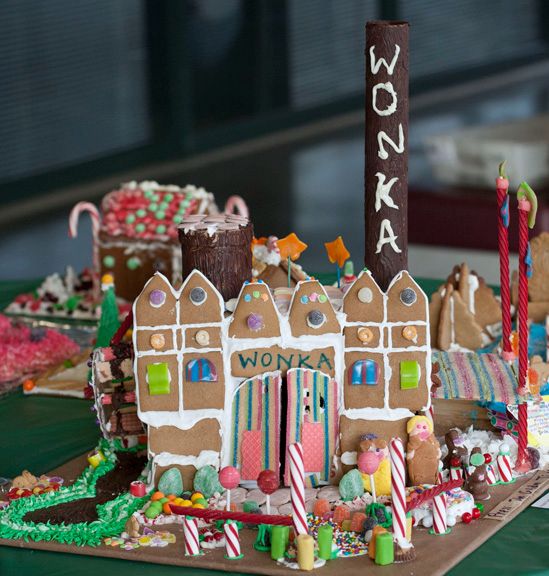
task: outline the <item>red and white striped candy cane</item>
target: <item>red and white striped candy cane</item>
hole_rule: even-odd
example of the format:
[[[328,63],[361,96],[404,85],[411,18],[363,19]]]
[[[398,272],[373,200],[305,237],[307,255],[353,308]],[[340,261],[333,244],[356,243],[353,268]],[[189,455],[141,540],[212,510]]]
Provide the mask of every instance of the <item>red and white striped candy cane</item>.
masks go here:
[[[497,484],[497,480],[494,468],[491,464],[487,464],[486,467],[487,475],[486,473],[486,478],[487,482],[489,485],[493,485]]]
[[[242,216],[248,218],[249,216],[249,211],[247,206],[245,202],[241,197],[237,195],[233,195],[228,198],[225,207],[225,213],[229,214],[236,212]]]
[[[500,482],[504,484],[513,482],[513,477],[510,458],[507,454],[500,454],[497,458],[497,466],[500,479]]]
[[[392,502],[393,532],[397,541],[402,540],[406,540],[406,470],[403,445],[400,438],[396,437],[391,439],[389,447],[391,470],[391,494]]]
[[[198,527],[197,520],[194,518],[187,515],[184,519],[183,524],[185,544],[185,556],[195,556],[200,554],[200,549]]]
[[[230,560],[239,559],[243,557],[240,545],[239,532],[237,524],[229,520],[224,524],[224,531],[226,543],[226,553],[225,558]]]
[[[69,218],[69,236],[76,239],[78,232],[78,222],[81,213],[86,212],[90,215],[92,226],[92,243],[93,265],[93,272],[92,276],[94,296],[98,299],[100,295],[99,282],[100,267],[99,256],[99,233],[101,225],[101,217],[97,208],[93,203],[83,201],[76,204],[72,209]]]
[[[463,475],[463,472],[461,467],[450,467],[450,480],[457,480],[462,479]]]
[[[296,535],[304,534],[308,534],[308,529],[305,505],[305,484],[304,461],[302,445],[298,443],[289,444],[288,450],[290,465],[290,488],[293,526]]]
[[[434,497],[432,507],[433,525],[431,533],[438,535],[443,535],[449,532],[447,525],[446,498],[446,495],[444,492]]]

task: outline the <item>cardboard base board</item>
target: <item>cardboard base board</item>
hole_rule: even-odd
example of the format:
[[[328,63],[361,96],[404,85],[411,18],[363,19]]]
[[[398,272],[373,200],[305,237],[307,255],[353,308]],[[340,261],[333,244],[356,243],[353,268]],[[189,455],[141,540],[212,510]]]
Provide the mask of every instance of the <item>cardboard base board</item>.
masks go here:
[[[417,558],[411,562],[380,567],[384,576],[400,576],[416,574],[443,575],[488,539],[542,494],[549,484],[549,470],[536,472],[518,480],[513,484],[497,486],[490,489],[491,499],[483,503],[485,510],[484,517],[467,525],[460,523],[445,537],[431,536],[425,528],[413,529],[412,541],[416,549]],[[152,548],[146,547],[131,551],[126,551],[102,545],[97,547],[66,545],[53,542],[38,542],[18,540],[0,540],[0,544],[13,547],[113,558],[186,567],[276,576],[291,573],[288,568],[278,565],[270,559],[269,553],[258,552],[253,547],[257,532],[245,528],[241,533],[241,547],[244,557],[240,560],[226,560],[224,547],[208,551],[200,557],[190,558],[184,557],[184,540],[181,526],[177,524],[167,524],[157,529],[170,531],[176,535],[177,542],[164,548]],[[377,570],[376,565],[366,556],[329,561],[320,571],[327,576],[340,574],[343,568],[347,576],[362,576],[365,570]],[[63,476],[68,485],[76,479],[87,463],[84,455],[48,473]],[[495,513],[491,519],[490,514],[493,509]]]

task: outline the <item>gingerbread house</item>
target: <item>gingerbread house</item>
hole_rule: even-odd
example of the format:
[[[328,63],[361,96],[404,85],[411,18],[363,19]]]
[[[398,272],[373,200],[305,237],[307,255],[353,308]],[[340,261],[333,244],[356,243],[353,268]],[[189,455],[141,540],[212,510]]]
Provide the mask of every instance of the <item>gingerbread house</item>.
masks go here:
[[[134,304],[134,367],[139,418],[147,425],[153,480],[168,468],[179,467],[187,486],[200,466],[238,466],[243,481],[254,481],[262,469],[276,470],[287,479],[286,448],[291,442],[303,442],[308,483],[312,485],[331,482],[355,464],[358,444],[363,434],[374,433],[388,440],[392,436],[406,437],[406,421],[416,412],[430,408],[431,367],[427,297],[407,272],[398,273],[384,293],[368,271],[363,271],[345,295],[342,310],[336,313],[322,285],[312,278],[297,283],[287,314],[279,311],[268,286],[262,282],[244,283],[232,314],[226,313],[222,296],[203,274],[195,270],[177,291],[161,273],[153,275]]]

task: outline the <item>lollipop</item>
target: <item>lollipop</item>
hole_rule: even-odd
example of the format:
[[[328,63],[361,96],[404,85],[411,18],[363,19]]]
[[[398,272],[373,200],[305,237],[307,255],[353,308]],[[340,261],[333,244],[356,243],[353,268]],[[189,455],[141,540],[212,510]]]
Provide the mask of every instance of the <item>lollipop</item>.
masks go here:
[[[358,468],[361,473],[368,474],[370,479],[370,483],[372,491],[372,495],[374,503],[376,502],[376,495],[375,484],[373,475],[377,470],[379,466],[380,459],[376,452],[371,451],[367,451],[360,454],[358,460]]]
[[[240,481],[240,475],[239,471],[235,468],[231,466],[226,466],[220,470],[219,475],[219,481],[223,488],[227,489],[227,500],[226,509],[230,511],[230,490],[236,488]]]
[[[257,483],[259,488],[266,496],[266,511],[269,516],[270,513],[270,495],[274,493],[278,488],[280,484],[279,479],[277,475],[274,471],[266,469],[262,471],[259,475],[257,479]]]

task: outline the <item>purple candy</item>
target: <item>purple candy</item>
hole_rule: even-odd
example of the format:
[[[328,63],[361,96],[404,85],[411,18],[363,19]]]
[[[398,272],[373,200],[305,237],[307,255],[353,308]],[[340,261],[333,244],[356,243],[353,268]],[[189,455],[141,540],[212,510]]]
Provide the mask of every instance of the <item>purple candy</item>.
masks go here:
[[[166,295],[164,291],[157,289],[153,289],[155,290],[152,290],[149,296],[149,301],[151,305],[156,307],[160,306],[164,303],[166,299]]]
[[[251,313],[247,318],[247,325],[249,329],[253,331],[257,331],[261,330],[264,326],[263,318],[261,314]]]

